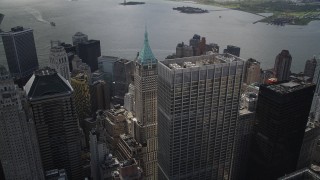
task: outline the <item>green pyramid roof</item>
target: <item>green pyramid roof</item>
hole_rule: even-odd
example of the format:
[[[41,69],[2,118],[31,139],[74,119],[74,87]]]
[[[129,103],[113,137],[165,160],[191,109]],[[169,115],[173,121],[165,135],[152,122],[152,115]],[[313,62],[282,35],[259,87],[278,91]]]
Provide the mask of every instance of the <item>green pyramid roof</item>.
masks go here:
[[[150,47],[148,39],[148,34],[146,30],[145,33],[144,43],[143,47],[139,53],[138,60],[139,63],[143,65],[151,64],[155,64],[157,63],[157,59],[154,56]]]

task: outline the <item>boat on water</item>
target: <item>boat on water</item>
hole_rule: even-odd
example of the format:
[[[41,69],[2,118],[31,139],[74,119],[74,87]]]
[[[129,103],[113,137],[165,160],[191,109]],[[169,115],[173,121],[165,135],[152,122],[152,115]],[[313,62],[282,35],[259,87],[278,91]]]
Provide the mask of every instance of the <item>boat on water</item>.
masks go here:
[[[56,26],[57,25],[53,22],[50,22],[51,27],[52,26]]]

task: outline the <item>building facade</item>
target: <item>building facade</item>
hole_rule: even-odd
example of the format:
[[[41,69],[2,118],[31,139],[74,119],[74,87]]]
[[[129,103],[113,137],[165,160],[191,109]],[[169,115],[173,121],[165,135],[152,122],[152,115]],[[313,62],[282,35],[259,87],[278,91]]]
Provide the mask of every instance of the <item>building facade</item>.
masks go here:
[[[90,161],[91,169],[91,176],[93,179],[94,180],[100,180],[100,166],[104,160],[107,155],[107,148],[105,143],[98,141],[97,134],[95,129],[92,129],[89,135],[90,149],[91,159],[90,157],[91,163]]]
[[[252,144],[250,149],[249,168],[248,175],[245,179],[252,180],[269,180],[278,178],[292,172],[296,169],[305,131],[306,123],[307,123],[315,86],[315,84],[289,81],[291,82],[281,82],[269,85],[260,85],[256,114],[256,126]]]
[[[78,43],[78,54],[80,58],[82,61],[90,66],[92,72],[98,70],[98,57],[102,56],[101,55],[100,41],[98,40],[89,40],[87,41]]]
[[[37,55],[34,38],[33,30],[29,28],[24,28],[20,26],[12,28],[10,32],[4,32],[0,33],[0,37],[1,35],[7,60],[10,73],[12,77],[16,80],[21,80],[21,84],[18,85],[22,87],[26,83],[33,73],[39,67]]]
[[[0,131],[0,159],[1,161],[5,179],[35,179],[44,180],[44,176],[42,166],[39,149],[35,128],[33,120],[31,117],[31,113],[26,105],[26,97],[25,92],[17,88],[14,84],[13,80],[10,76],[8,71],[2,66],[0,66],[0,124],[1,122]]]
[[[158,74],[158,156],[159,179],[215,179],[219,180],[231,178],[232,155],[236,131],[236,124],[239,114],[240,91],[243,75],[244,61],[238,57],[228,54],[213,54],[207,55],[159,61]]]
[[[108,56],[102,56],[98,58],[98,62],[99,70],[105,73],[106,79],[105,79],[107,83],[111,85],[111,84],[113,81],[114,64],[115,62],[119,60],[119,58],[118,57]]]
[[[49,66],[54,69],[62,76],[67,80],[70,82],[70,70],[69,65],[68,56],[63,46],[54,46],[52,47],[51,47],[49,59]]]
[[[239,116],[237,124],[236,137],[234,150],[233,155],[232,175],[231,178],[233,180],[245,180],[246,171],[248,170],[247,167],[249,156],[249,150],[253,133],[253,130],[255,118],[255,113],[251,111],[246,107],[239,111]]]
[[[79,32],[75,33],[72,37],[72,41],[74,46],[76,46],[80,43],[87,42],[88,40],[88,35],[85,34],[81,32]]]
[[[234,55],[238,57],[240,56],[240,47],[235,46],[231,45],[227,45],[227,48],[223,50],[223,53],[228,53]]]
[[[91,90],[92,100],[93,98],[92,102],[94,105],[93,110],[102,110],[109,109],[110,107],[110,99],[109,101],[110,92],[108,87],[105,81],[103,80],[97,80],[99,81],[94,81],[91,86]]]
[[[65,169],[69,179],[82,179],[81,169],[82,169],[80,150],[80,137],[78,121],[73,96],[73,89],[67,80],[65,79],[53,69],[47,67],[42,69],[37,70],[24,87],[28,97],[28,101],[32,110],[33,117],[36,128],[37,134],[44,171],[47,171],[55,169]]]
[[[82,128],[84,119],[87,118],[92,117],[93,113],[95,113],[92,108],[92,99],[90,87],[90,82],[89,78],[86,73],[82,72],[78,73],[75,73],[71,78],[71,86],[72,86],[74,90],[73,97],[75,104],[77,114],[79,121],[80,127],[81,125]]]
[[[304,74],[304,75],[309,77],[312,78],[314,77],[315,70],[317,65],[317,61],[315,57],[311,59],[306,61],[305,65]]]
[[[320,147],[319,141],[320,139],[320,126],[319,122],[308,122],[307,125],[304,136],[302,146],[300,151],[299,160],[297,165],[297,169],[302,169],[306,167],[310,167],[312,164],[319,165],[320,165],[320,155],[316,150],[318,145]]]
[[[279,82],[280,81],[289,80],[291,64],[292,62],[292,58],[288,50],[282,50],[276,57],[274,67],[275,76]]]
[[[140,164],[143,169],[145,178],[148,179],[157,179],[157,116],[157,64],[157,60],[154,56],[149,45],[148,36],[147,32],[145,32],[144,44],[136,60],[135,69],[134,79],[135,87],[135,112],[137,120],[136,123],[136,128],[135,137],[137,141],[143,145],[145,150],[142,156],[142,163]]]
[[[193,56],[193,50],[192,46],[185,45],[182,41],[182,43],[177,44],[176,49],[176,56],[177,58],[188,57]]]
[[[124,97],[125,95],[128,91],[129,84],[132,82],[134,69],[134,62],[129,60],[123,59],[119,59],[118,61],[114,62],[113,73],[113,84],[114,88],[113,93],[114,91],[112,100],[113,104],[117,104],[124,105]]]
[[[259,62],[254,59],[251,58],[247,60],[245,64],[244,82],[245,83],[248,85],[253,83],[261,81],[260,80],[261,70],[260,66],[260,62]]]

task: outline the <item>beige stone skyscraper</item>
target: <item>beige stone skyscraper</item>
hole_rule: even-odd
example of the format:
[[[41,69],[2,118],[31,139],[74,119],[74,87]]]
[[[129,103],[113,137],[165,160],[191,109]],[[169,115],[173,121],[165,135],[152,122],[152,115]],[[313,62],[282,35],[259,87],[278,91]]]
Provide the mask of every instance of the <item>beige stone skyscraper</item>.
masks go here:
[[[244,79],[244,83],[248,84],[249,85],[255,82],[259,82],[260,78],[261,70],[260,66],[260,62],[259,62],[254,59],[250,58],[245,63],[245,68]]]
[[[278,81],[282,81],[289,80],[289,77],[291,73],[290,70],[291,66],[292,58],[288,50],[282,50],[276,57],[274,67],[275,75],[278,80]]]
[[[144,45],[139,54],[136,60],[134,80],[135,86],[135,112],[137,120],[136,123],[136,128],[135,137],[138,142],[142,144],[144,149],[143,151],[141,165],[144,173],[145,179],[157,179],[157,76],[157,60],[154,56],[149,45],[147,31],[145,33]]]
[[[68,56],[63,46],[55,46],[50,49],[49,64],[49,66],[57,71],[62,76],[67,80],[70,82],[70,71],[69,67]]]

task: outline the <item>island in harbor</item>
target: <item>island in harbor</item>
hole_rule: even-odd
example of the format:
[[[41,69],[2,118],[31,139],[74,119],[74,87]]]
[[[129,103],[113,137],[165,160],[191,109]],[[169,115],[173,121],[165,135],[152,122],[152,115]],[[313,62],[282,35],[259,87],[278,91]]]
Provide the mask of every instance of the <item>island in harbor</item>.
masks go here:
[[[208,13],[208,10],[205,10],[200,8],[188,7],[183,6],[181,7],[177,7],[172,9],[175,10],[180,11],[182,13],[195,14],[204,13]]]
[[[124,0],[124,2],[119,4],[124,5],[141,5],[146,3],[144,2],[138,2],[132,1],[126,2],[128,1]]]

